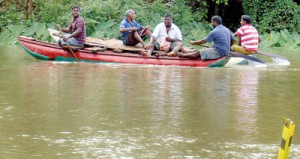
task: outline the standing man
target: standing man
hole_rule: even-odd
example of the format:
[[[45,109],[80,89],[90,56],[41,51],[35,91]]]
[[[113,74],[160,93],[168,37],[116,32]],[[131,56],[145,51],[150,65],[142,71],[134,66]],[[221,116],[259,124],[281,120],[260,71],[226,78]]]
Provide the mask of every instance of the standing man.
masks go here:
[[[201,58],[201,60],[211,59],[215,59],[229,55],[230,47],[234,42],[235,40],[229,29],[222,25],[222,20],[220,16],[213,16],[211,19],[211,23],[214,28],[208,35],[208,36],[201,40],[197,41],[190,41],[189,43],[193,45],[201,45],[207,42],[214,42],[214,44],[212,48],[201,49],[197,51],[191,53],[183,54],[178,54],[179,57],[192,58]]]
[[[254,28],[251,24],[251,17],[248,15],[242,15],[241,20],[240,22],[241,26],[234,34],[234,36],[238,36],[239,38],[239,45],[233,45],[231,48],[233,51],[241,53],[248,55],[252,54],[256,52],[257,52],[259,43],[260,43],[260,38],[258,32],[255,27]]]
[[[84,20],[80,17],[80,8],[77,6],[73,6],[72,9],[71,13],[73,17],[73,19],[70,25],[66,28],[62,28],[60,24],[57,24],[58,29],[63,32],[70,33],[68,32],[72,32],[72,34],[68,35],[64,35],[60,38],[59,43],[60,46],[66,45],[66,42],[70,45],[83,47],[84,44],[86,39],[86,29]]]
[[[176,56],[177,52],[181,49],[182,45],[182,35],[180,29],[173,23],[172,22],[172,18],[171,14],[168,13],[164,15],[164,22],[161,23],[157,25],[147,46],[148,52],[146,53],[142,53],[142,55],[146,56],[150,56],[152,52],[154,49],[159,50],[164,50],[168,52],[172,51],[166,55],[171,56]]]
[[[135,11],[131,9],[130,9],[125,12],[125,14],[126,18],[121,22],[119,31],[121,32],[122,36],[122,40],[124,45],[133,46],[137,45],[139,42],[144,46],[142,47],[146,48],[146,45],[142,39],[142,37],[146,35],[150,38],[151,36],[151,32],[149,26],[146,26],[144,27],[135,21],[135,16],[136,18]]]

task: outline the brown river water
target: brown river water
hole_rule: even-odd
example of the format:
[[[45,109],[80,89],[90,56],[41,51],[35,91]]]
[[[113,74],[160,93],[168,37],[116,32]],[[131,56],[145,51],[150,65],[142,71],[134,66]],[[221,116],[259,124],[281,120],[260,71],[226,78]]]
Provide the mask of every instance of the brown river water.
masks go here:
[[[0,45],[0,158],[13,159],[52,159],[56,158],[69,159],[142,159],[146,158],[165,159],[229,159],[238,158],[261,159],[277,158],[283,129],[282,119],[286,117],[292,120],[296,125],[289,156],[295,159],[300,157],[300,50],[273,50],[273,52],[288,58],[292,64],[288,66],[270,65],[260,68],[246,66],[215,68],[201,68],[165,66],[80,63],[52,62],[37,60],[28,55],[19,45],[13,46]]]

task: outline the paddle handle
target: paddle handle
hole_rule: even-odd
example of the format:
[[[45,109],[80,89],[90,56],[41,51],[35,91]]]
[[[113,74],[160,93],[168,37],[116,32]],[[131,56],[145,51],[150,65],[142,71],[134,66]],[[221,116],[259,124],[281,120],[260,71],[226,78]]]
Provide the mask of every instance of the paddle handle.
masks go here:
[[[53,33],[52,35],[62,38],[64,36],[61,34],[57,33]]]
[[[77,57],[70,46],[68,42],[66,40],[66,44],[68,49],[74,57],[76,61],[77,62],[78,62],[78,58]],[[57,36],[61,38],[64,36],[62,34],[58,34],[54,33],[51,35]]]
[[[78,62],[78,58],[77,57],[70,46],[66,40],[67,47],[71,53],[74,57],[76,61],[77,62]]]
[[[207,47],[205,48],[209,48],[211,47],[201,44],[200,46]]]

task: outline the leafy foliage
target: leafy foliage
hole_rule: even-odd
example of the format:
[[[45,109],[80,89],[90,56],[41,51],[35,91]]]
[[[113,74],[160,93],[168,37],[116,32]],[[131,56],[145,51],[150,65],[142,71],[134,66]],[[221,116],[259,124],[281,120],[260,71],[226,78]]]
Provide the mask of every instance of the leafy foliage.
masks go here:
[[[296,3],[291,0],[277,0],[273,1],[265,0],[259,1],[261,0],[247,0],[243,1],[243,8],[245,13],[250,15],[257,24],[258,29],[262,32],[266,32],[270,33],[271,31],[275,31],[280,32],[280,31],[285,29],[289,31],[290,32],[300,32],[300,8]]]
[[[167,11],[173,15],[173,22],[181,29],[184,39],[184,44],[188,46],[187,41],[194,40],[198,40],[204,38],[212,28],[206,20],[207,16],[212,4],[217,5],[213,7],[228,5],[230,1],[226,0],[121,0],[117,1],[113,0],[107,0],[103,1],[95,0],[35,0],[32,7],[33,11],[30,17],[26,17],[26,0],[20,0],[16,1],[0,1],[0,43],[15,44],[17,36],[21,35],[33,37],[41,40],[52,41],[47,29],[50,28],[56,29],[56,22],[65,27],[71,22],[71,6],[76,5],[81,6],[81,15],[85,20],[88,36],[100,38],[120,38],[119,27],[120,23],[125,17],[124,13],[128,9],[132,9],[136,11],[136,21],[145,26],[148,24],[153,32],[155,26],[163,21],[163,16]],[[267,32],[261,35],[262,39],[261,47],[300,47],[299,30],[300,32],[299,6],[290,0],[279,0],[271,1],[265,0],[261,1],[257,0],[245,0],[242,4],[245,13],[250,15],[254,21],[254,25],[262,32]],[[223,7],[219,9],[224,11]]]
[[[260,44],[260,47],[266,48],[267,47],[277,47],[292,48],[296,48],[300,46],[300,36],[298,33],[294,32],[291,34],[287,31],[289,30],[281,30],[280,32],[276,32],[272,31],[268,34],[264,34],[262,37],[263,40],[262,41]]]

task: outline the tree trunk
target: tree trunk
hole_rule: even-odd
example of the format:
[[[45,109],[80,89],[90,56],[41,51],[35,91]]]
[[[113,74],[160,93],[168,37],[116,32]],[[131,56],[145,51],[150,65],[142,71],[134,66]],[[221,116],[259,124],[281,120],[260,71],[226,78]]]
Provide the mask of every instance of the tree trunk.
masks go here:
[[[214,13],[214,15],[219,15],[219,5],[217,4],[215,4]]]
[[[32,12],[32,2],[33,4],[32,0],[27,0],[27,6],[26,4],[27,10],[27,14],[26,12],[27,18],[31,16]]]

